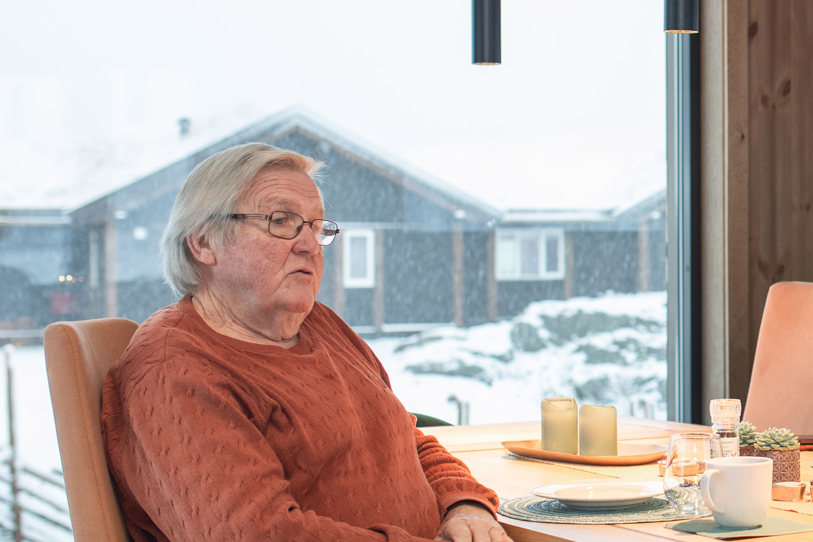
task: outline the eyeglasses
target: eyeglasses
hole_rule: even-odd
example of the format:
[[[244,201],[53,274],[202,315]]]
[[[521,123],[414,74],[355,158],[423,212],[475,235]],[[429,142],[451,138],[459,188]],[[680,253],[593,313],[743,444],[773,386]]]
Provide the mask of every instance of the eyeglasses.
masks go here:
[[[270,214],[229,214],[228,218],[236,220],[248,219],[250,218],[268,220],[268,233],[275,237],[288,240],[296,238],[302,230],[304,224],[308,224],[316,237],[318,245],[329,246],[340,231],[337,223],[329,220],[317,219],[307,221],[301,216],[295,213],[286,211],[274,211]]]

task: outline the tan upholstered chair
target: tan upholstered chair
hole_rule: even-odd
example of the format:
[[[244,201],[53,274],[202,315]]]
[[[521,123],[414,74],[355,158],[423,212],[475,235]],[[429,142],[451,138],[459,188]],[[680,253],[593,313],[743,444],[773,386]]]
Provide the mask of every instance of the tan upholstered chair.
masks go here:
[[[135,322],[120,317],[72,322],[59,322],[48,325],[44,332],[45,357],[60,452],[74,537],[77,542],[125,542],[129,540],[106,463],[99,420],[102,383],[110,366],[124,350],[137,326]]]
[[[798,435],[813,435],[813,332],[813,283],[801,282],[780,282],[771,286],[767,296],[755,351],[755,356],[743,418],[751,422],[761,431],[771,427],[787,427]]]

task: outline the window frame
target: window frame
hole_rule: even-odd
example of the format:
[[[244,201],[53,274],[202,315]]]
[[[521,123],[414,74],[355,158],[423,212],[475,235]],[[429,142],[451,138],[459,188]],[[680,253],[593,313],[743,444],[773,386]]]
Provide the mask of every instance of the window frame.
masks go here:
[[[701,327],[700,276],[700,196],[699,191],[700,163],[699,43],[697,34],[667,34],[666,39],[667,197],[668,214],[667,227],[667,269],[667,419],[681,422],[702,423],[703,416],[700,331]]]
[[[562,228],[540,227],[515,227],[513,228],[497,228],[495,234],[496,243],[495,266],[495,276],[497,281],[505,282],[512,281],[544,281],[563,280],[565,276],[565,233]],[[537,273],[533,275],[523,274],[522,250],[514,250],[512,257],[518,257],[519,261],[513,262],[513,268],[519,271],[515,274],[506,274],[501,264],[506,256],[502,238],[507,235],[512,235],[515,244],[520,241],[521,235],[536,235],[538,248],[538,257]],[[557,270],[553,272],[548,271],[548,257],[547,240],[554,237],[557,241]]]
[[[342,229],[341,238],[342,240],[343,266],[343,286],[350,289],[363,288],[374,288],[376,283],[375,270],[375,231],[371,229]],[[354,263],[353,252],[351,248],[353,242],[359,239],[363,239],[366,241],[365,246],[365,277],[354,277],[352,273],[354,269]]]

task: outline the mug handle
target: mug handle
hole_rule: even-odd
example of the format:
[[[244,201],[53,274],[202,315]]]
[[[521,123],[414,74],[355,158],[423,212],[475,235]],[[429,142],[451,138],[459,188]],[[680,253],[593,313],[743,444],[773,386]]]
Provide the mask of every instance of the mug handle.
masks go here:
[[[709,469],[704,472],[700,480],[700,487],[702,499],[711,511],[720,514],[725,514],[724,510],[716,505],[713,500],[710,493],[710,485],[713,478],[721,475],[720,471],[715,469]]]

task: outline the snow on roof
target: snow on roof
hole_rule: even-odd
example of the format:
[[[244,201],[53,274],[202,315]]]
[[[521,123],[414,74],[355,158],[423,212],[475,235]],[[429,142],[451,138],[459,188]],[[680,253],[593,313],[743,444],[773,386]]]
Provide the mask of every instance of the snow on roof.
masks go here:
[[[78,142],[67,146],[51,141],[20,143],[0,142],[0,209],[35,209],[48,208],[71,209],[97,199],[131,183],[165,164],[182,158],[216,139],[233,132],[247,122],[245,118],[237,114],[225,118],[209,120],[199,125],[193,123],[187,135],[181,137],[176,129],[146,137],[133,135],[117,139]]]
[[[0,209],[74,209],[101,198],[197,152],[213,152],[234,144],[256,140],[271,133],[300,128],[326,140],[338,148],[356,155],[367,162],[406,184],[431,190],[460,205],[463,211],[474,210],[487,216],[500,217],[506,222],[549,221],[602,221],[629,210],[649,198],[637,199],[623,209],[580,210],[576,209],[517,209],[501,210],[427,172],[323,118],[302,106],[293,106],[267,116],[258,122],[256,111],[236,112],[226,117],[190,122],[187,134],[180,136],[178,130],[170,130],[147,137],[133,135],[115,140],[103,140],[79,143],[72,148],[58,148],[55,143],[31,144],[0,142]]]
[[[233,134],[224,140],[234,143],[256,140],[271,133],[280,133],[290,129],[303,129],[345,151],[360,157],[369,164],[386,172],[389,176],[402,179],[405,183],[424,187],[439,193],[445,197],[471,209],[475,209],[484,214],[496,217],[501,213],[498,209],[454,187],[435,176],[416,167],[397,157],[393,153],[377,147],[354,134],[350,134],[347,129],[338,127],[303,106],[293,106],[271,115]],[[223,140],[212,145],[220,148],[224,147]]]
[[[502,222],[506,224],[516,223],[551,222],[597,222],[606,221],[612,218],[612,211],[602,210],[555,209],[508,209],[502,216]]]
[[[190,155],[201,151],[208,153],[242,142],[254,141],[269,134],[299,128],[326,140],[338,148],[354,154],[393,177],[402,179],[405,183],[424,187],[437,192],[465,208],[474,209],[487,215],[498,216],[499,210],[448,184],[438,178],[411,165],[387,152],[336,126],[303,107],[294,106],[268,116],[258,122],[247,124],[244,118],[236,117],[214,121],[199,127],[192,124],[188,134],[181,137],[176,133],[166,133],[148,140],[130,140],[95,142],[74,149],[55,152],[51,149],[13,148],[0,146],[0,157],[6,165],[0,171],[0,209],[33,209],[44,208],[73,209],[99,199]]]

